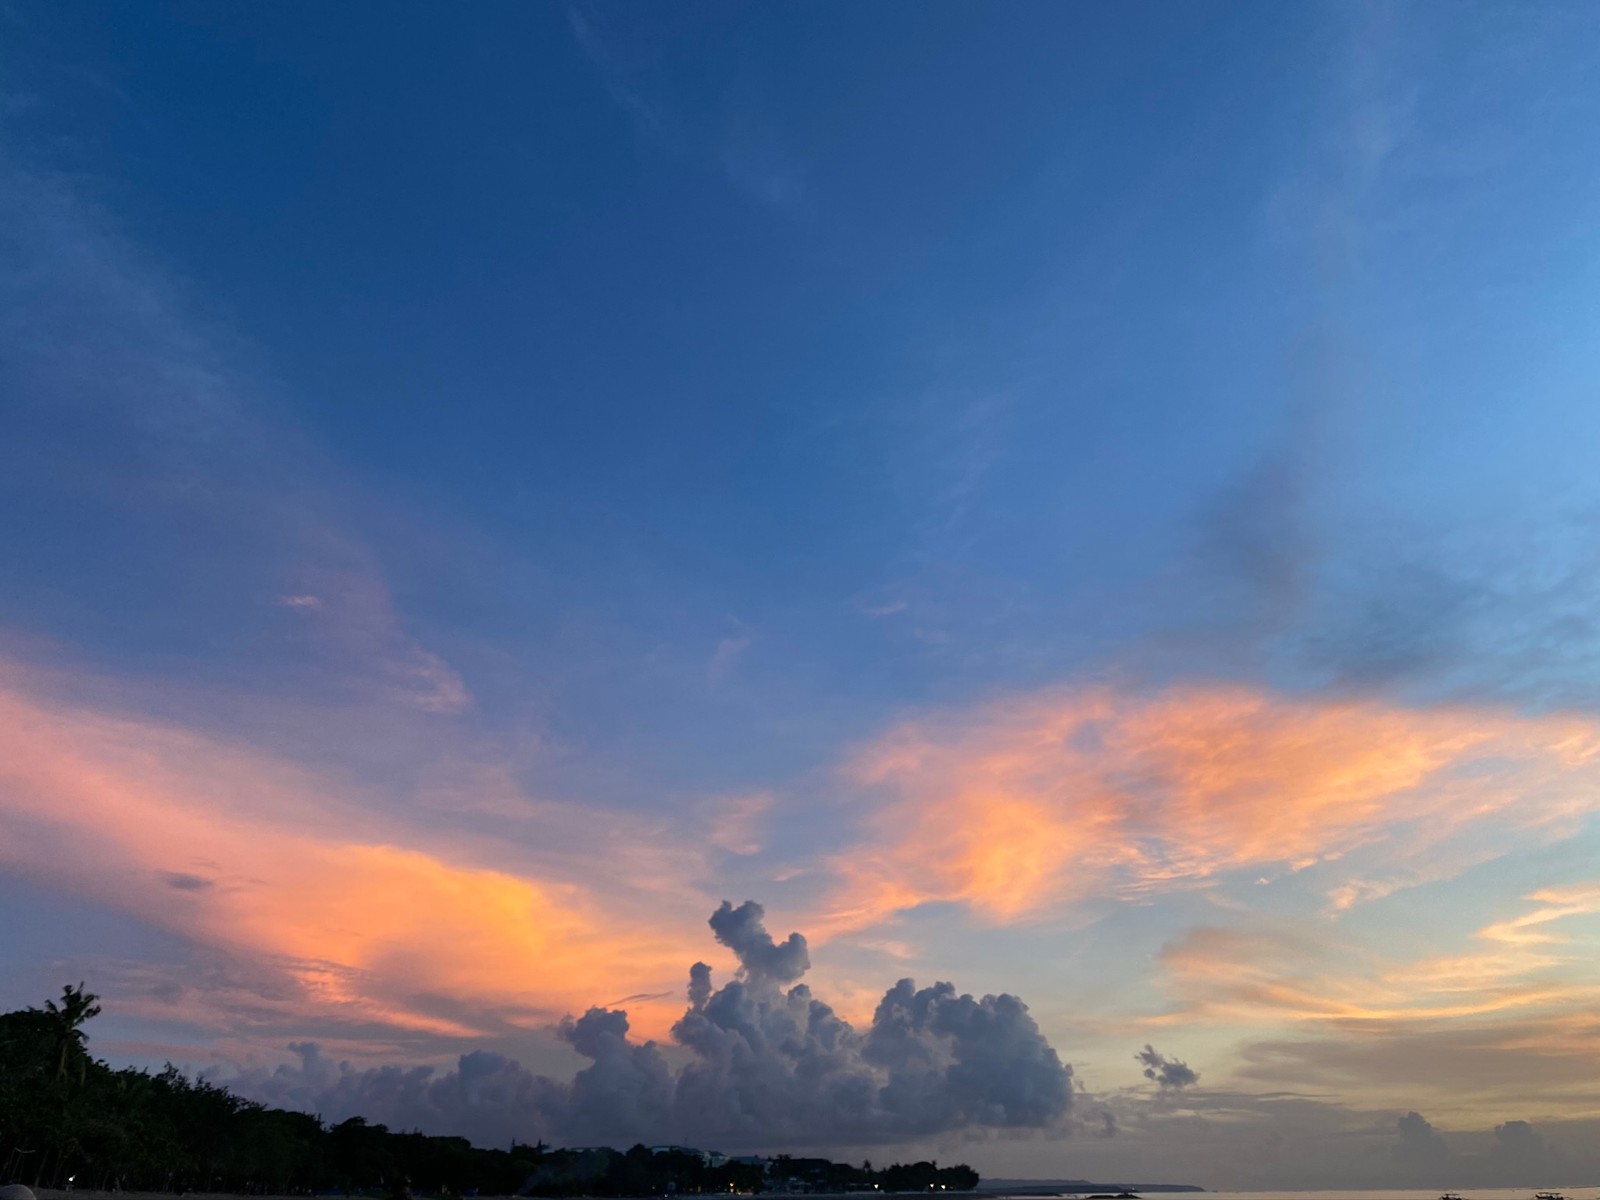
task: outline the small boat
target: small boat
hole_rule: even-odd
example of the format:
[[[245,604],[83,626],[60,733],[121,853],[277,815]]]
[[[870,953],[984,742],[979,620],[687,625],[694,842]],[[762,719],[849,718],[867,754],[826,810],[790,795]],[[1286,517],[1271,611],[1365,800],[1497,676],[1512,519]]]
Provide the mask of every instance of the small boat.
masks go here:
[[[1458,1193],[1452,1192],[1444,1192],[1439,1198],[1439,1200],[1464,1200]]]
[[[1534,1200],[1567,1200],[1562,1194],[1557,1192],[1539,1192],[1535,1194]]]

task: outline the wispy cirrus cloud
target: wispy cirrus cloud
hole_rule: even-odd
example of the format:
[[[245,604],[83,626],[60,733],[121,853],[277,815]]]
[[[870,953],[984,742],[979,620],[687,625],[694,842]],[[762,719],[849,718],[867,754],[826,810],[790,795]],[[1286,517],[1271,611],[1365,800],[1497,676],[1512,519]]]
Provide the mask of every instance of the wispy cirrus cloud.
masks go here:
[[[173,995],[128,980],[139,1013],[217,1031],[224,1009],[245,1029],[294,1029],[294,1022],[448,1039],[542,1021],[622,992],[659,993],[674,985],[687,951],[673,951],[707,901],[695,888],[710,848],[699,825],[677,832],[670,817],[541,799],[526,782],[538,734],[509,721],[486,731],[465,675],[400,607],[368,519],[375,508],[401,523],[392,503],[377,505],[296,424],[252,346],[201,316],[182,276],[139,249],[76,182],[19,165],[0,146],[1,385],[15,418],[0,455],[0,488],[10,504],[67,523],[78,552],[62,557],[48,519],[18,524],[0,538],[0,552],[39,595],[14,597],[0,662],[0,708],[5,711],[0,862],[5,871],[165,931],[228,967],[213,981]],[[109,664],[93,650],[95,634],[113,624],[126,656]],[[643,1005],[634,1020],[659,1033],[671,1007]],[[245,996],[274,998],[257,1013]]]
[[[37,672],[0,666],[0,867],[127,914],[203,946],[233,953],[286,975],[307,1019],[333,1019],[448,1037],[466,1037],[507,1019],[541,1022],[625,990],[656,991],[676,978],[688,953],[673,897],[692,896],[672,873],[700,853],[692,843],[674,844],[653,826],[609,822],[601,815],[525,797],[522,818],[559,848],[547,854],[500,847],[497,861],[486,861],[459,831],[409,822],[344,781],[251,747],[187,729],[54,698]],[[574,852],[573,831],[581,829],[589,857]],[[435,997],[452,1001],[457,1016],[443,1016]],[[633,909],[627,896],[648,894],[648,906]]]
[[[127,643],[154,642],[195,664],[249,663],[256,688],[440,715],[462,713],[473,701],[462,674],[400,614],[381,557],[362,527],[358,490],[296,424],[254,347],[206,315],[183,276],[138,247],[92,198],[88,184],[23,165],[0,143],[0,389],[9,401],[9,435],[0,447],[0,493],[9,505],[37,515],[0,535],[0,550],[32,591],[20,591],[11,611],[35,617],[35,629],[74,641],[94,640],[112,629]],[[61,556],[62,537],[70,537],[78,552]]]
[[[768,793],[753,793],[716,799],[707,804],[707,840],[714,846],[731,854],[749,856],[761,853],[768,832],[766,827],[769,816],[774,806],[774,798]]]
[[[959,901],[993,923],[1024,921],[1092,896],[1134,896],[1199,885],[1237,872],[1270,877],[1321,866],[1330,903],[1341,908],[1503,853],[1512,843],[1533,844],[1574,830],[1576,820],[1599,807],[1600,726],[1578,717],[1523,718],[1504,711],[1464,707],[1404,708],[1372,700],[1320,699],[1226,685],[1176,687],[1149,696],[1107,685],[1050,691],[912,720],[862,750],[849,773],[871,795],[861,841],[833,864],[846,883],[836,902],[840,921],[865,923],[933,901]]]
[[[1404,957],[1394,947],[1327,926],[1297,926],[1283,920],[1192,928],[1162,948],[1156,985],[1173,1005],[1145,1023],[1190,1033],[1212,1025],[1254,1032],[1232,1056],[1231,1085],[1358,1097],[1363,1105],[1421,1105],[1454,1124],[1483,1124],[1519,1110],[1562,1114],[1569,1119],[1589,1114],[1600,1097],[1594,1082],[1600,1051],[1593,1011],[1600,994],[1591,948],[1600,926],[1580,920],[1600,912],[1600,896],[1593,882],[1535,891],[1522,901],[1525,911],[1479,929],[1466,952]]]
[[[725,681],[736,669],[742,658],[754,643],[755,639],[752,634],[741,632],[725,636],[718,641],[707,667],[707,680],[714,685]]]
[[[694,113],[661,81],[663,61],[676,52],[676,41],[693,39],[692,20],[668,30],[636,9],[609,10],[598,3],[568,5],[567,18],[576,44],[592,64],[611,99],[631,118],[641,136],[681,157],[714,164],[729,185],[758,202],[793,218],[809,215],[812,203],[806,162],[786,146],[761,111],[760,89],[750,71],[731,73],[720,105],[710,112]]]
[[[1286,930],[1206,927],[1190,930],[1163,948],[1159,957],[1165,987],[1175,996],[1176,1006],[1150,1023],[1179,1026],[1203,1022],[1246,1024],[1286,1021],[1327,1023],[1343,1027],[1480,1018],[1517,1011],[1546,1015],[1600,997],[1600,980],[1586,970],[1562,971],[1568,965],[1588,965],[1560,955],[1494,949],[1477,954],[1434,956],[1400,963],[1314,934],[1298,936]],[[1479,933],[1480,938],[1495,939],[1495,926]]]

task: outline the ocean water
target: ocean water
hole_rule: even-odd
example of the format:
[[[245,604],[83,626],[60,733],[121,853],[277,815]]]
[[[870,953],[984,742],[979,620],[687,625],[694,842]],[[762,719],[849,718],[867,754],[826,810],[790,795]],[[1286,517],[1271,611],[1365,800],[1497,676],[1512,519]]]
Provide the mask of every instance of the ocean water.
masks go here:
[[[1448,1186],[1445,1182],[1439,1189],[1425,1190],[1405,1189],[1296,1191],[1207,1192],[1207,1200],[1267,1200],[1280,1197],[1284,1200],[1436,1200]],[[1466,1200],[1531,1200],[1536,1192],[1547,1191],[1558,1192],[1568,1200],[1600,1200],[1600,1186],[1576,1187],[1541,1183],[1515,1188],[1471,1189],[1449,1189]]]
[[[1216,1191],[1201,1193],[1145,1193],[1145,1200],[1271,1200],[1437,1200],[1448,1185],[1443,1183],[1439,1189],[1392,1189],[1293,1191],[1288,1190]],[[1533,1200],[1535,1192],[1546,1191],[1558,1192],[1567,1200],[1600,1200],[1600,1185],[1576,1187],[1556,1184],[1531,1184],[1525,1187],[1478,1189],[1450,1189],[1466,1200]],[[994,1200],[1003,1200],[1005,1193],[996,1193]],[[1021,1200],[1040,1200],[1035,1194]]]

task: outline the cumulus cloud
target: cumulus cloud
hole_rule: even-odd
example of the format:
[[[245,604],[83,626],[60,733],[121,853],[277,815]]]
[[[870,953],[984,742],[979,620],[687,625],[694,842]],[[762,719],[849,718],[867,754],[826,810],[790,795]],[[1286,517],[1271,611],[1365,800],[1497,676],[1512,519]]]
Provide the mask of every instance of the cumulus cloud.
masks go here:
[[[736,908],[725,900],[710,919],[710,925],[717,940],[735,953],[744,972],[752,979],[770,979],[777,983],[787,983],[799,979],[810,966],[806,939],[798,933],[791,933],[783,943],[775,943],[763,924],[764,909],[758,904],[750,900]]]
[[[1573,1172],[1581,1170],[1586,1174],[1593,1169],[1592,1159],[1581,1167],[1564,1151],[1547,1143],[1545,1137],[1528,1122],[1520,1119],[1513,1119],[1494,1126],[1493,1141],[1481,1157],[1483,1172],[1488,1179],[1500,1185],[1515,1185],[1529,1179],[1558,1179],[1571,1178]]]
[[[1543,1158],[1547,1151],[1542,1136],[1525,1120],[1511,1120],[1495,1126],[1496,1152],[1505,1159],[1515,1162],[1536,1162]]]
[[[723,1145],[791,1145],[817,1142],[879,1144],[966,1129],[1063,1128],[1072,1102],[1072,1072],[1042,1035],[1024,1002],[1008,994],[972,997],[943,982],[920,988],[908,978],[887,989],[866,1030],[855,1029],[798,979],[809,966],[806,938],[795,932],[779,943],[766,931],[762,906],[749,901],[736,907],[726,902],[710,917],[712,931],[740,960],[735,976],[717,989],[706,963],[691,966],[687,1007],[671,1034],[691,1060],[676,1071],[655,1041],[632,1041],[626,1012],[597,1007],[560,1023],[558,1033],[588,1064],[567,1082],[533,1074],[511,1059],[483,1051],[462,1055],[454,1069],[334,1066],[315,1045],[294,1044],[297,1064],[240,1073],[225,1082],[253,1098],[315,1111],[334,1121],[357,1114],[395,1125],[461,1134],[487,1141],[539,1137],[569,1143],[685,1138]]]
[[[1163,1091],[1184,1089],[1197,1083],[1200,1076],[1183,1061],[1168,1057],[1157,1051],[1149,1043],[1134,1056],[1143,1067],[1144,1078],[1157,1083]]]
[[[1411,1111],[1396,1120],[1396,1130],[1399,1140],[1394,1149],[1394,1156],[1402,1161],[1420,1164],[1434,1164],[1450,1156],[1450,1148],[1444,1139],[1429,1121],[1416,1111]]]

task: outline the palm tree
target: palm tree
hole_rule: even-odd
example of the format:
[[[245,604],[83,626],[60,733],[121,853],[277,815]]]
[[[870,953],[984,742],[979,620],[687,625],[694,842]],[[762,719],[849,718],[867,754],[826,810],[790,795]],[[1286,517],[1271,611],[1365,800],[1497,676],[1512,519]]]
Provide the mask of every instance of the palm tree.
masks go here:
[[[56,1063],[55,1078],[58,1082],[66,1080],[70,1063],[76,1063],[80,1084],[86,1073],[88,1058],[86,1048],[87,1038],[82,1028],[84,1024],[102,1011],[96,995],[87,992],[84,983],[75,986],[69,984],[64,987],[60,1002],[46,1000],[44,1011],[49,1019]]]

